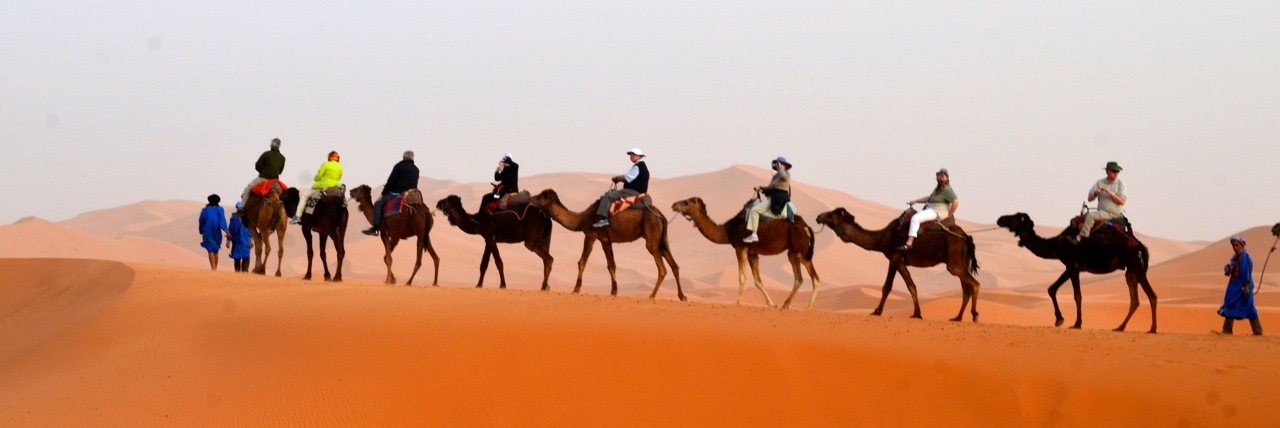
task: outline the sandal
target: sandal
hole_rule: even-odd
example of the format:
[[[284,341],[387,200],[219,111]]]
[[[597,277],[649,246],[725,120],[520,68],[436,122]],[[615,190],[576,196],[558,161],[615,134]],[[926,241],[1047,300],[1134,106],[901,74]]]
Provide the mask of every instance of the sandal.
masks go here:
[[[904,244],[900,246],[899,245],[898,250],[903,251],[908,251],[912,249],[912,245],[908,244]]]

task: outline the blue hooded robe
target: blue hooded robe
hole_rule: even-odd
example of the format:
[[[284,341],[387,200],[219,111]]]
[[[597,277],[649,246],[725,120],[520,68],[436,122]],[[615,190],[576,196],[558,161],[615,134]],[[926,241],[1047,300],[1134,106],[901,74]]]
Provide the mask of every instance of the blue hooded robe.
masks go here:
[[[1258,317],[1258,313],[1254,303],[1252,273],[1252,261],[1247,251],[1241,251],[1235,276],[1231,277],[1227,285],[1224,299],[1224,303],[1218,312],[1221,316],[1236,319],[1250,319]]]
[[[250,256],[251,242],[250,230],[242,224],[241,215],[232,214],[228,229],[232,246],[230,254],[230,258],[235,259],[246,259]]]
[[[199,231],[202,236],[201,246],[210,253],[219,253],[222,243],[223,231],[227,230],[226,216],[222,207],[214,205],[202,209],[199,219]]]

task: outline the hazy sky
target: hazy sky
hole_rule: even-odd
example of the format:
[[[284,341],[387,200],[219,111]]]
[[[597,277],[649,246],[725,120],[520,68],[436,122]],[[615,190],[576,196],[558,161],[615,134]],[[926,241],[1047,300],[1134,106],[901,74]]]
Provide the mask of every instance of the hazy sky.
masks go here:
[[[231,200],[255,174],[253,163],[272,137],[282,138],[289,184],[306,185],[330,149],[342,153],[347,183],[381,184],[404,149],[413,149],[424,176],[468,182],[487,181],[501,152],[513,152],[525,175],[559,172],[621,173],[628,168],[627,148],[643,147],[655,177],[675,177],[749,163],[763,167],[777,154],[792,160],[794,181],[833,188],[894,207],[929,193],[938,167],[949,168],[964,219],[991,223],[1001,214],[1026,211],[1043,224],[1061,225],[1076,211],[1107,161],[1119,161],[1129,192],[1128,214],[1141,233],[1181,239],[1219,239],[1246,228],[1280,221],[1276,162],[1280,117],[1280,1],[850,2],[645,1],[448,2],[0,2],[0,141],[7,197],[0,209],[0,224],[31,215],[57,221],[80,213],[150,199],[200,199],[212,192]],[[667,199],[716,192],[746,193],[756,183],[727,183],[721,188],[691,189]]]

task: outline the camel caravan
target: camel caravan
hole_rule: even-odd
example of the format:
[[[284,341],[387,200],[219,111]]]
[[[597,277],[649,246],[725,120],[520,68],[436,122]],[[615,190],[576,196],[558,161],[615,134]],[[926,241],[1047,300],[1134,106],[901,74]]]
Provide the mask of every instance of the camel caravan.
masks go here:
[[[613,245],[642,241],[658,272],[649,298],[655,298],[670,270],[679,300],[687,301],[667,233],[672,224],[648,192],[649,173],[644,152],[635,147],[627,152],[632,165],[626,173],[610,178],[614,185],[597,200],[579,210],[567,208],[553,188],[534,193],[518,188],[518,166],[510,153],[504,153],[494,173],[493,191],[482,197],[475,211],[468,211],[459,195],[448,195],[434,205],[453,227],[485,240],[476,287],[482,287],[491,257],[498,271],[500,289],[508,286],[498,243],[520,243],[543,261],[541,291],[550,291],[552,222],[584,236],[573,293],[580,293],[587,262],[597,242],[603,251],[610,277],[611,295],[619,293]],[[276,276],[280,276],[284,237],[289,223],[301,226],[308,249],[306,280],[312,279],[312,231],[318,234],[325,281],[341,281],[350,199],[371,227],[361,233],[381,238],[387,270],[385,284],[396,284],[391,255],[400,240],[415,238],[415,264],[406,285],[411,285],[422,265],[424,250],[433,261],[432,286],[438,285],[440,258],[430,242],[434,214],[417,187],[419,175],[412,150],[404,152],[375,201],[373,187],[364,184],[346,191],[337,153],[332,151],[306,195],[278,180],[284,163],[277,138],[256,164],[259,174],[244,191],[242,216],[254,249],[254,273],[265,274],[272,233],[277,238]],[[881,315],[896,278],[901,275],[913,302],[912,318],[922,318],[916,284],[909,269],[941,265],[960,282],[961,306],[952,321],[962,321],[967,307],[972,321],[978,321],[979,269],[973,237],[954,222],[959,200],[950,185],[949,172],[944,168],[935,174],[937,185],[927,196],[908,202],[908,209],[880,229],[868,229],[857,222],[855,214],[841,207],[817,214],[816,224],[831,229],[839,240],[885,256],[888,264],[881,297],[871,315]],[[1130,290],[1130,311],[1116,331],[1123,331],[1139,305],[1137,289],[1140,285],[1151,306],[1152,321],[1149,332],[1156,332],[1156,296],[1146,275],[1150,257],[1147,249],[1134,234],[1121,210],[1126,198],[1117,163],[1106,166],[1107,175],[1088,192],[1088,201],[1098,200],[1097,210],[1087,208],[1058,237],[1037,236],[1031,218],[1022,212],[1001,217],[995,223],[1018,237],[1018,243],[1040,258],[1059,261],[1065,270],[1048,288],[1056,318],[1055,327],[1065,323],[1055,294],[1070,279],[1076,304],[1075,330],[1082,327],[1079,273],[1104,274],[1123,270]],[[770,161],[774,176],[732,217],[721,222],[709,218],[703,198],[691,197],[674,202],[670,207],[711,243],[731,246],[738,264],[739,287],[735,305],[741,305],[749,266],[755,288],[761,292],[768,307],[777,307],[760,280],[759,257],[785,254],[794,278],[792,290],[780,307],[788,309],[808,274],[812,289],[806,310],[813,308],[822,284],[814,264],[815,232],[791,201],[790,161],[781,156]],[[331,276],[325,246],[331,239],[337,254],[336,267]],[[216,253],[209,255],[216,270]]]

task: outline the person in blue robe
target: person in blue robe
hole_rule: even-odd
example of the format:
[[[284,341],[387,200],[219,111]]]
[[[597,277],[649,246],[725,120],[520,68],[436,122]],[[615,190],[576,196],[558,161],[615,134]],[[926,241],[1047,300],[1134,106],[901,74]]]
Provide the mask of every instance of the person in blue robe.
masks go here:
[[[1252,278],[1252,260],[1245,248],[1246,242],[1241,236],[1233,236],[1230,241],[1234,254],[1229,263],[1224,266],[1224,273],[1229,279],[1225,293],[1224,302],[1217,313],[1224,317],[1222,334],[1233,334],[1233,325],[1236,320],[1243,319],[1249,319],[1253,335],[1262,335],[1262,328],[1254,301],[1253,293],[1254,285]]]
[[[219,195],[214,194],[207,197],[208,203],[202,210],[199,217],[199,231],[202,237],[201,247],[207,250],[211,269],[216,271],[218,264],[218,254],[222,245],[223,236],[227,229],[227,224],[225,212],[219,205],[220,199]]]
[[[232,214],[228,231],[228,241],[227,245],[230,249],[230,257],[233,261],[234,267],[236,272],[248,272],[249,259],[251,248],[251,238],[249,229],[244,225],[245,215],[243,208],[242,203],[236,202],[236,211]]]

